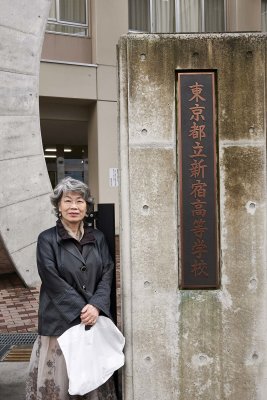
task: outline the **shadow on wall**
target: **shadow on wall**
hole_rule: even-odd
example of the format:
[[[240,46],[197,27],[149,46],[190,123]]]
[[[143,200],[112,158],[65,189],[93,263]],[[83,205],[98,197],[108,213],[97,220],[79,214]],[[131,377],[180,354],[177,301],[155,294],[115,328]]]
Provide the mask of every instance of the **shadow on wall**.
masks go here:
[[[0,236],[0,278],[1,276],[1,275],[15,272],[15,269],[6,250],[6,249],[2,240]]]

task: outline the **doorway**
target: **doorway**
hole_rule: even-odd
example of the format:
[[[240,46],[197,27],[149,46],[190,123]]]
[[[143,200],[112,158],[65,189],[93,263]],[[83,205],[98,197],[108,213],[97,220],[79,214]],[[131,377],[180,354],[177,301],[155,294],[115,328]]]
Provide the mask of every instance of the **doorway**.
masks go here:
[[[87,159],[88,150],[87,146],[80,146],[66,145],[58,144],[54,146],[46,146],[44,143],[44,155],[46,162],[48,172],[53,189],[60,180],[67,176],[77,179],[87,184],[88,184],[88,157]]]

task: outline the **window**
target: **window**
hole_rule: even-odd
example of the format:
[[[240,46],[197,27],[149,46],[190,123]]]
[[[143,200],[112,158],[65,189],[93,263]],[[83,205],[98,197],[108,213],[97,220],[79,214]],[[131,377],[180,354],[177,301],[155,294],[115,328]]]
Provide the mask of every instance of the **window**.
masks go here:
[[[262,31],[265,32],[267,31],[267,0],[262,0],[261,5],[261,23]]]
[[[179,0],[177,3],[178,12],[176,24],[177,32],[202,32],[202,22],[203,18],[202,7],[202,0]]]
[[[150,0],[130,0],[129,3],[129,26],[130,30],[138,31],[143,32],[150,32]]]
[[[179,19],[178,17],[177,22],[177,32],[225,32],[225,11],[224,0],[178,0],[177,2]]]
[[[152,32],[161,32],[166,33],[175,31],[175,0],[152,0],[151,2],[152,28]]]
[[[174,8],[175,0],[129,0],[129,29],[134,31],[149,32],[174,32],[174,25],[175,17]]]
[[[225,31],[225,9],[224,0],[136,0],[129,0],[129,30],[136,31],[165,33],[182,32],[221,32]]]
[[[88,7],[87,0],[52,0],[50,12],[46,29],[47,32],[59,33],[64,34],[79,36],[88,36]]]
[[[220,0],[205,0],[203,10],[204,8],[204,31],[207,32],[223,32],[226,30],[225,17],[225,6],[224,1]]]

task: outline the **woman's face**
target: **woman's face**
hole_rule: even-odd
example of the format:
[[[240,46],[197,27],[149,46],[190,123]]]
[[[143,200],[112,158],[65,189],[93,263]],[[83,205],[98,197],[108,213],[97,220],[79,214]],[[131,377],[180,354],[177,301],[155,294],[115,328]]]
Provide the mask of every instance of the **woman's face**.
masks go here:
[[[61,218],[64,222],[73,224],[77,223],[77,224],[81,222],[84,218],[86,213],[87,207],[86,202],[80,193],[74,192],[65,192],[67,193],[63,193],[62,197],[59,203],[59,210],[61,213]]]

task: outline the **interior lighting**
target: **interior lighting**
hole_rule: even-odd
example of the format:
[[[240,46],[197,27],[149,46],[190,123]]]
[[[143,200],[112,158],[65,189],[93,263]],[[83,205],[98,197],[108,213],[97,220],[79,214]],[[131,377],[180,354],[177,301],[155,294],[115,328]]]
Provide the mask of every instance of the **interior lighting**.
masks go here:
[[[58,150],[55,148],[46,148],[45,151],[50,152],[55,152]]]
[[[64,152],[72,152],[72,149],[70,148],[64,148]]]
[[[46,158],[55,158],[58,156],[54,155],[50,155],[46,154],[43,156]]]

